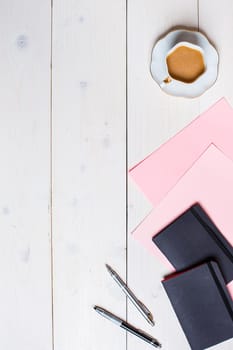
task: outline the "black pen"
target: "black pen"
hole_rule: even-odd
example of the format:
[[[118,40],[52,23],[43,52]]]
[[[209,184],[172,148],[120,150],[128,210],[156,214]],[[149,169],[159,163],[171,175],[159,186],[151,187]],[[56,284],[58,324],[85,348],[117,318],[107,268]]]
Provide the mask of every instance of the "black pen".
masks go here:
[[[94,308],[99,314],[115,323],[116,324],[127,331],[136,336],[155,347],[160,348],[161,348],[161,344],[155,339],[151,336],[138,329],[124,321],[120,318],[114,315],[108,311],[100,307],[96,306],[94,306]]]

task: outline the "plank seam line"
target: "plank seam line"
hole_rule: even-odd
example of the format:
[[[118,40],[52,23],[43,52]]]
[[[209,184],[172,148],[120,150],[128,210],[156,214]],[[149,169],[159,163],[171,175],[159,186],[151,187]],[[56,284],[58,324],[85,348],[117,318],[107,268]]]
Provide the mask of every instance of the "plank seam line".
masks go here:
[[[125,80],[125,85],[126,83],[125,90],[126,96],[125,101],[126,107],[125,105],[126,111],[126,135],[125,133],[126,141],[126,180],[125,178],[126,184],[126,282],[128,285],[128,0],[125,0],[125,51],[125,75],[126,73]],[[126,319],[128,322],[128,299],[126,296]],[[126,350],[128,350],[128,335],[126,331]]]
[[[54,331],[54,267],[53,244],[53,0],[51,0],[50,27],[50,245],[51,263],[50,261],[51,267],[51,314],[52,346],[52,350],[56,349],[55,348]]]

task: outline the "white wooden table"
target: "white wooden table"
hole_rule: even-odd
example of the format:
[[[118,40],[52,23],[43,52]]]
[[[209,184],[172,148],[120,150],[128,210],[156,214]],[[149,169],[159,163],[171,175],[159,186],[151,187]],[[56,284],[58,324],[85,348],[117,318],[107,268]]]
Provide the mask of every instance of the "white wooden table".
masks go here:
[[[151,152],[218,99],[224,95],[233,106],[233,0],[225,0],[53,0],[53,8],[49,0],[0,0],[1,31],[0,56],[0,158],[1,162],[0,185],[0,350],[140,350],[151,348],[100,317],[91,309],[94,304],[102,305],[158,338],[167,350],[189,350],[188,345],[160,283],[166,269],[131,238],[130,232],[150,210],[149,203],[132,183],[127,181],[127,169]],[[170,97],[160,91],[149,72],[150,54],[154,43],[161,34],[176,26],[200,28],[213,41],[220,55],[219,77],[217,83],[200,98],[190,100]],[[155,314],[156,326],[152,329],[129,303],[107,273],[104,266],[106,262],[113,266],[127,281],[135,292]],[[213,349],[232,349],[233,341],[229,341]]]

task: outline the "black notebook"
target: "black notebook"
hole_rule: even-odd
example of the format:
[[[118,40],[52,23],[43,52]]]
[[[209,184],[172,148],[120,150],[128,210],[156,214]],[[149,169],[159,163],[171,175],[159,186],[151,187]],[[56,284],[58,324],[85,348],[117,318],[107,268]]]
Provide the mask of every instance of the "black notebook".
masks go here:
[[[224,237],[204,211],[199,204],[195,204],[160,232],[153,237],[153,241],[168,259],[177,271],[183,270],[208,260],[212,260],[217,261],[220,269],[226,282],[227,283],[233,280],[233,248]]]
[[[233,302],[227,290],[220,270],[215,262],[208,262],[182,273],[176,275],[167,279],[162,282],[168,296],[192,350],[202,350],[220,343],[233,337]]]

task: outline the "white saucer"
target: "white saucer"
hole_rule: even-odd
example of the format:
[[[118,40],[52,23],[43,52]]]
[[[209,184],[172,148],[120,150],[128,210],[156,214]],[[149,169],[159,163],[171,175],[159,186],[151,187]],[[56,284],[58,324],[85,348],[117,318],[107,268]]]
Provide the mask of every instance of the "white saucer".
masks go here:
[[[156,43],[152,51],[151,66],[151,73],[153,78],[159,85],[164,92],[174,96],[180,96],[189,98],[193,98],[201,95],[215,83],[218,73],[218,54],[215,48],[213,47],[205,36],[199,32],[186,30],[176,30],[169,33],[163,38]],[[163,80],[169,75],[167,70],[166,57],[169,51],[180,42],[188,42],[201,48],[204,54],[206,69],[204,73],[192,83],[186,83],[173,79],[170,83],[164,84]]]

